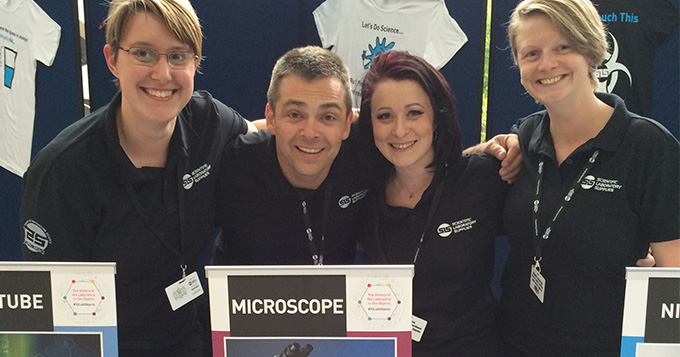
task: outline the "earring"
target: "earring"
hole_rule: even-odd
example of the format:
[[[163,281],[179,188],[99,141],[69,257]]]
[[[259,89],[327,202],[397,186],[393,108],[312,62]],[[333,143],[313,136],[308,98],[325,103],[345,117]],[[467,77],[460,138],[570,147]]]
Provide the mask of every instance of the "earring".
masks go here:
[[[595,73],[598,67],[598,66],[594,64],[590,64],[589,71],[591,73]]]
[[[436,141],[438,137],[438,133],[435,129],[435,131],[433,131],[433,141]]]

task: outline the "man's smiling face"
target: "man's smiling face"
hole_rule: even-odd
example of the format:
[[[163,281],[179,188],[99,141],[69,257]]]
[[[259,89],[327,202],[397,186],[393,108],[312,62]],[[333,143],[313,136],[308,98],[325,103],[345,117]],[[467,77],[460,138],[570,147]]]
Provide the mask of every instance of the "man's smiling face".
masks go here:
[[[347,116],[347,110],[344,99],[344,90],[342,82],[334,76],[312,80],[307,80],[299,76],[291,74],[281,80],[279,97],[273,108],[268,104],[266,110],[267,129],[276,137],[276,145],[278,160],[284,175],[294,187],[309,189],[316,189],[325,179],[344,139],[349,135],[351,118]]]

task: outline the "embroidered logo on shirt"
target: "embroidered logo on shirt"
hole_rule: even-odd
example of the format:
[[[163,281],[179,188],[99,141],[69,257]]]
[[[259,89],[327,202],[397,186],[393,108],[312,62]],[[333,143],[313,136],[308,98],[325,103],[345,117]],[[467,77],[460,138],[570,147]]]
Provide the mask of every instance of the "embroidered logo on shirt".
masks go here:
[[[591,175],[588,175],[582,179],[580,183],[581,187],[585,190],[593,189],[597,191],[609,192],[613,192],[622,188],[622,185],[618,184],[618,180],[599,178],[597,178]]]
[[[344,209],[348,207],[352,204],[364,198],[368,190],[369,189],[365,189],[354,193],[350,196],[346,195],[341,197],[338,202],[339,206]]]
[[[199,182],[203,179],[210,175],[211,165],[206,163],[194,170],[189,174],[185,174],[183,177],[183,186],[185,190],[192,189],[193,185]]]
[[[51,239],[46,229],[36,222],[32,220],[27,220],[23,226],[24,234],[23,244],[31,251],[45,255],[45,250],[51,242]]]
[[[437,231],[438,235],[443,238],[447,237],[453,233],[454,234],[464,231],[466,231],[472,228],[477,221],[471,218],[467,218],[461,220],[450,223],[443,223],[438,226]]]

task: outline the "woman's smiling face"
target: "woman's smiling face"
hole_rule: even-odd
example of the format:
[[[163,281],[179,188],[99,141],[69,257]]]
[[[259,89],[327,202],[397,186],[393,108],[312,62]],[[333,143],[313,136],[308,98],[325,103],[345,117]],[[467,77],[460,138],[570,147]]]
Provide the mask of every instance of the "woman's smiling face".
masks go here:
[[[104,50],[108,65],[111,71],[119,80],[122,95],[121,114],[126,120],[144,120],[161,124],[175,119],[177,115],[187,104],[193,92],[196,67],[196,61],[192,60],[182,67],[178,68],[169,66],[167,59],[164,55],[160,56],[157,62],[153,64],[145,64],[138,61],[135,56],[120,49],[114,54],[111,46],[107,45]],[[123,33],[120,46],[123,48],[140,47],[152,49],[161,53],[176,51],[192,52],[189,46],[177,39],[160,18],[153,14],[146,12],[139,12],[130,17]]]
[[[579,102],[574,100],[585,94],[592,93],[592,89],[588,75],[589,65],[587,59],[582,55],[574,50],[565,37],[547,16],[538,14],[524,19],[518,28],[516,40],[518,64],[520,69],[522,83],[526,90],[534,99],[547,107],[551,105],[560,103],[574,105]]]
[[[417,82],[412,80],[399,80],[385,79],[376,85],[371,102],[372,124],[375,144],[384,157],[397,168],[424,168],[430,165],[434,159],[433,136],[433,127],[434,115],[432,105],[427,94]]]

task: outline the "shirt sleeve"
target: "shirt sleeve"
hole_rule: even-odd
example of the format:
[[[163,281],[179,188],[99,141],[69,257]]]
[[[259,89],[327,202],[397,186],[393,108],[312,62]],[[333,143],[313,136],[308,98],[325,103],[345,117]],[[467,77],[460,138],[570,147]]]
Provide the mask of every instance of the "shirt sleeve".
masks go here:
[[[445,3],[442,1],[436,9],[430,22],[430,33],[427,40],[427,45],[423,57],[436,68],[440,69],[446,65],[468,40],[466,35],[458,24],[450,15]]]
[[[225,125],[226,127],[227,142],[231,142],[241,134],[246,134],[248,129],[247,121],[235,110],[229,107],[216,99],[213,99],[215,111],[220,119],[221,123]]]
[[[53,170],[49,172],[44,171],[39,167],[32,167],[25,174],[21,209],[20,210],[22,255],[25,260],[50,261],[88,261],[92,259],[89,255],[95,236],[95,228],[96,221],[93,195],[85,192],[87,185],[78,184],[78,179],[70,175],[71,170]]]
[[[667,0],[658,0],[651,4],[646,4],[640,8],[650,12],[649,14],[644,14],[655,20],[649,22],[649,32],[650,40],[656,43],[659,43],[664,41],[673,33],[678,30],[678,24],[680,20],[680,12],[677,7]]]
[[[30,13],[33,18],[30,23],[38,25],[36,26],[32,26],[31,31],[33,34],[32,38],[36,40],[33,46],[32,50],[35,54],[35,58],[46,65],[51,66],[54,60],[59,45],[61,32],[61,27],[52,19],[36,4],[32,0],[28,4],[30,5],[31,9]]]
[[[649,160],[645,166],[649,170],[645,175],[646,179],[643,183],[642,195],[640,197],[641,202],[639,212],[643,233],[650,242],[661,242],[680,239],[680,196],[679,192],[680,184],[680,158],[678,141],[673,138],[670,133],[666,133],[666,140],[654,140],[659,144],[648,143],[642,144],[659,148],[659,150],[648,156]]]
[[[202,90],[198,90],[193,93],[192,98],[180,114],[200,136],[207,138],[213,138],[209,141],[214,145],[213,151],[220,152],[225,144],[228,144],[241,134],[245,134],[248,129],[247,121],[238,112],[212,96],[208,91]]]
[[[328,48],[336,44],[341,30],[342,19],[344,15],[344,4],[347,0],[328,0],[319,5],[313,12],[313,16],[321,42],[323,48]]]

